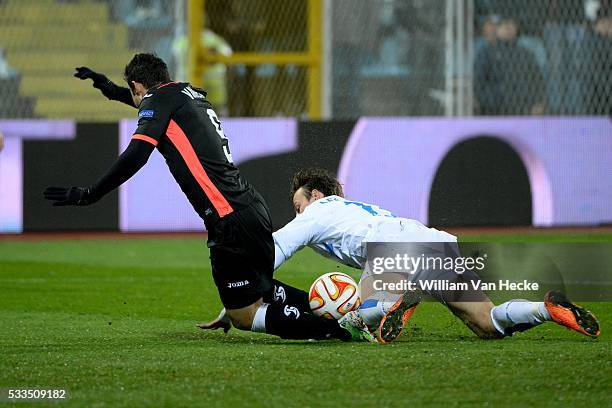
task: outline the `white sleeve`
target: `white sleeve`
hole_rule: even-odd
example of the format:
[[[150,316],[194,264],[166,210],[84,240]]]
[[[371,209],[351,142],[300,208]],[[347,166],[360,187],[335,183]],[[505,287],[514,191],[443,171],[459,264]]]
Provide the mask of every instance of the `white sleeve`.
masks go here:
[[[280,247],[277,243],[275,238],[274,243],[275,256],[274,263],[274,270],[276,270],[289,258],[286,258]]]
[[[316,224],[313,218],[303,214],[298,216],[282,228],[273,233],[273,237],[275,246],[275,260],[274,267],[275,271],[279,267],[297,251],[305,246],[309,245],[312,241],[314,236],[314,232]]]

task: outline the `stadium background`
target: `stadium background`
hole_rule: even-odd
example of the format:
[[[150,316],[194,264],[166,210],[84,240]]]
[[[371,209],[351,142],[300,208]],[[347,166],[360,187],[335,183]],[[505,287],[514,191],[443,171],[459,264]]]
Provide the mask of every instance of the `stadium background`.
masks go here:
[[[612,371],[610,356],[612,309],[609,302],[586,302],[601,321],[602,336],[594,341],[550,323],[500,342],[482,342],[441,305],[425,301],[410,320],[407,335],[387,347],[358,343],[288,341],[249,332],[204,332],[194,327],[195,322],[213,319],[221,306],[211,273],[202,225],[170,176],[157,152],[131,181],[89,208],[54,208],[41,197],[46,185],[84,185],[94,181],[124,148],[135,127],[135,110],[107,100],[88,82],[72,78],[75,67],[85,65],[122,83],[122,69],[135,52],[153,51],[168,61],[174,78],[203,84],[220,114],[241,172],[266,196],[277,228],[293,217],[287,192],[290,176],[298,167],[321,166],[340,176],[349,197],[382,204],[396,213],[449,229],[464,242],[486,242],[507,250],[506,243],[521,243],[529,253],[503,252],[516,262],[517,279],[524,271],[540,272],[535,243],[547,243],[561,259],[569,252],[562,243],[573,242],[609,274],[612,203],[612,19],[608,0],[0,0],[0,131],[4,136],[0,169],[0,403],[8,387],[68,389],[70,399],[61,403],[70,406],[360,406],[611,406]],[[307,289],[316,276],[334,269],[358,277],[357,272],[305,250],[298,253],[277,272],[280,280]],[[589,280],[594,270],[578,266],[573,272]],[[519,297],[540,301],[536,294],[506,294],[503,299]],[[159,232],[198,231],[193,234],[149,234]]]
[[[236,1],[84,0],[7,0],[0,2],[0,131],[5,135],[5,148],[0,158],[0,232],[63,230],[179,231],[200,229],[200,224],[157,157],[131,183],[90,209],[67,210],[68,217],[59,217],[38,198],[42,187],[60,182],[76,185],[93,182],[121,149],[133,127],[134,110],[108,101],[89,85],[72,77],[73,67],[86,65],[121,83],[123,67],[135,52],[152,51],[167,60],[173,77],[202,85],[223,117],[242,170],[269,201],[277,228],[292,217],[285,193],[290,175],[299,167],[319,165],[340,176],[352,198],[386,204],[398,214],[440,226],[499,225],[599,225],[611,222],[612,130],[608,118],[612,103],[612,19],[608,0],[543,0],[539,2],[482,0],[443,1],[347,0]],[[141,194],[152,193],[156,205],[143,215]],[[372,152],[356,160],[354,145]],[[388,117],[378,128],[367,118]],[[78,156],[91,159],[86,169],[77,162]],[[154,182],[165,185],[164,191],[150,191]],[[439,116],[437,124],[419,120]],[[44,160],[51,157],[73,157],[69,160]],[[398,116],[409,122],[396,127]]]

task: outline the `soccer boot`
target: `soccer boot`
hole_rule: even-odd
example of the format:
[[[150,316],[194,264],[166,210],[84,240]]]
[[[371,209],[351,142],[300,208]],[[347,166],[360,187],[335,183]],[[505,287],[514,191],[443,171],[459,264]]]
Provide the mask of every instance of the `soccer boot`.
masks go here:
[[[556,291],[549,291],[545,296],[545,306],[553,321],[558,324],[588,336],[597,338],[600,334],[599,324],[596,318],[591,312],[584,308],[569,301],[563,293],[555,290]]]
[[[379,342],[384,343],[389,343],[399,337],[406,323],[415,310],[421,300],[421,296],[417,293],[412,291],[408,291],[401,296],[391,307],[383,317],[380,322],[376,335]]]
[[[371,334],[358,312],[359,311],[350,311],[338,320],[339,325],[350,333],[353,341],[358,341],[377,342],[376,338]]]

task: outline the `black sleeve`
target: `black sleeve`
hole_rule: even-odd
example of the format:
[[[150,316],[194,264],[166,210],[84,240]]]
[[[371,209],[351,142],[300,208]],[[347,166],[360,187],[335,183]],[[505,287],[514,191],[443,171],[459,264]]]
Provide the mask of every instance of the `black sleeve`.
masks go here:
[[[113,82],[109,80],[99,87],[104,96],[111,100],[116,100],[124,103],[132,107],[136,107],[133,101],[131,91],[127,88],[118,86]]]
[[[115,189],[129,179],[135,174],[145,165],[154,149],[153,145],[144,141],[135,139],[131,141],[126,150],[122,153],[114,164],[106,174],[99,179],[91,188],[92,201],[96,201],[111,191]]]

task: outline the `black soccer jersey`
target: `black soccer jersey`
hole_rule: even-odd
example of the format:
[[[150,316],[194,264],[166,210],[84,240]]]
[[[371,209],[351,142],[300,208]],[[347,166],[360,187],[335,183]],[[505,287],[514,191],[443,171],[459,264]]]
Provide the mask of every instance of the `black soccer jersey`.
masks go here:
[[[153,144],[164,157],[173,176],[197,212],[209,228],[211,223],[249,204],[254,196],[254,190],[249,183],[242,179],[237,168],[233,163],[227,139],[217,116],[203,91],[193,88],[187,83],[172,82],[152,87],[144,97],[140,105],[138,127],[133,137]]]

